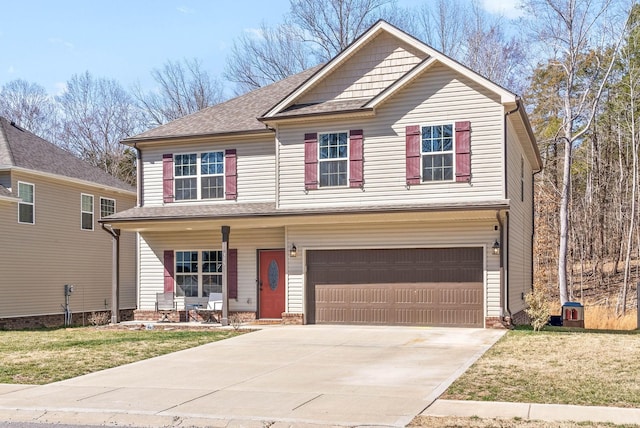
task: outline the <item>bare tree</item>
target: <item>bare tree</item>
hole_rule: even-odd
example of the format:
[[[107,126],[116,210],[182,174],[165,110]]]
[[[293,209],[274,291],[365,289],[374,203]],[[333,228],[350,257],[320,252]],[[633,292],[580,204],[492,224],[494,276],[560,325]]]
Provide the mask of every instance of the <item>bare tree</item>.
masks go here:
[[[599,58],[593,58],[605,51],[602,46],[596,48],[591,44],[599,30],[597,26],[601,21],[612,0],[528,0],[524,6],[528,14],[532,31],[540,45],[544,47],[551,60],[551,64],[561,70],[560,99],[562,106],[562,122],[558,139],[562,140],[564,148],[564,159],[560,192],[560,212],[558,264],[558,283],[561,305],[568,301],[567,259],[570,227],[570,200],[572,156],[574,144],[589,130],[594,117],[600,96],[613,66],[613,57],[608,65]]]
[[[141,130],[141,116],[132,98],[117,81],[101,78],[95,78],[88,72],[74,75],[68,82],[65,92],[56,98],[62,110],[62,126],[61,139],[69,150],[94,165],[117,177],[133,183],[134,178],[123,174],[127,169],[123,164],[130,156],[126,157],[124,147],[118,143],[123,139]]]
[[[293,23],[297,24],[304,34],[305,40],[310,42],[318,60],[324,62],[332,58],[350,44],[375,21],[379,18],[384,6],[392,2],[390,0],[291,0],[290,7],[290,15]]]
[[[427,44],[453,58],[457,59],[462,57],[464,51],[465,37],[465,29],[469,16],[469,11],[466,4],[456,0],[438,0],[434,2],[425,2],[419,7],[417,15],[421,28],[420,32]]]
[[[232,82],[236,83],[236,93],[240,94],[283,79],[288,76],[302,71],[311,66],[311,52],[305,44],[298,28],[287,23],[272,28],[263,23],[256,35],[245,33],[234,43],[224,74],[225,78]]]
[[[201,61],[195,58],[190,60],[176,61],[168,61],[160,68],[153,69],[151,74],[157,85],[154,91],[144,92],[138,83],[133,89],[133,93],[141,109],[145,113],[148,126],[160,125],[172,120],[179,118],[220,102],[224,99],[222,83],[204,69]]]
[[[17,79],[9,82],[2,86],[0,93],[0,115],[14,122],[33,133],[52,142],[55,142],[57,130],[57,107],[54,101],[43,87],[35,83],[31,83],[21,79]]]
[[[346,47],[377,19],[393,12],[393,8],[384,8],[393,5],[393,0],[291,0],[289,13],[285,18],[284,23],[274,29],[262,24],[256,38],[244,33],[235,43],[224,73],[225,78],[237,84],[236,93],[242,93],[274,82],[312,66],[330,59]],[[392,17],[399,19],[399,14]]]

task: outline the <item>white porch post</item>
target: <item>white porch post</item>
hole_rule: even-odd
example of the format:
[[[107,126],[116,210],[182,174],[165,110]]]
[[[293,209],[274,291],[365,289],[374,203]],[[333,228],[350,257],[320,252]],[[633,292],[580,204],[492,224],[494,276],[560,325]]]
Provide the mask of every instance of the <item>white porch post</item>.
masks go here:
[[[224,327],[229,324],[228,319],[228,254],[229,244],[230,226],[221,226],[222,240],[222,295],[223,302],[221,323]]]

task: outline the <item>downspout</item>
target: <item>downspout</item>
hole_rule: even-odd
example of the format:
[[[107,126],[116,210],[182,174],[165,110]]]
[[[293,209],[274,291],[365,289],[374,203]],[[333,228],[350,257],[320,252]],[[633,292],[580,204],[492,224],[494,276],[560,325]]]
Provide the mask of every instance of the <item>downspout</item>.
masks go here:
[[[120,250],[119,245],[120,231],[119,229],[107,228],[103,222],[100,227],[106,232],[110,234],[112,238],[112,294],[111,298],[112,302],[111,313],[111,323],[115,324],[119,323],[119,288],[120,284],[119,271],[119,266]]]
[[[142,155],[141,150],[137,147],[137,143],[134,143],[133,147],[136,151],[136,174],[137,196],[137,206],[142,208],[143,204],[143,168]]]
[[[501,249],[499,258],[500,278],[500,290],[503,291],[504,289],[505,297],[503,302],[504,310],[508,315],[509,318],[511,318],[511,314],[509,306],[509,294],[508,283],[505,277],[507,271],[505,271],[505,262],[504,260],[508,252],[506,248],[504,236],[505,236],[504,224],[501,217],[501,211],[497,210],[496,213],[496,218],[498,222],[499,226],[499,240]],[[505,214],[508,215],[508,210]]]

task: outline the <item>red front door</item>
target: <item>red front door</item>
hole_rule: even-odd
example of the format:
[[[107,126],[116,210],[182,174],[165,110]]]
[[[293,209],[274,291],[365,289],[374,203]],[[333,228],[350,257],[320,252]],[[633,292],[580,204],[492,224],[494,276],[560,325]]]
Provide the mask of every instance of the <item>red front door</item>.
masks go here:
[[[260,250],[259,253],[259,318],[282,318],[282,314],[285,310],[285,250]]]

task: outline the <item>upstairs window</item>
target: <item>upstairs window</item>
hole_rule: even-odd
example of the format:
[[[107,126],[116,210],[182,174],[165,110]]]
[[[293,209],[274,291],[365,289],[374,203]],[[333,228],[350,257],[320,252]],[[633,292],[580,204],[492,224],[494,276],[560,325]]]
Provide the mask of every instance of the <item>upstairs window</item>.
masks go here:
[[[174,156],[174,172],[175,200],[220,199],[224,198],[225,177],[224,172],[225,159],[224,152],[220,151],[214,152],[206,152],[198,154],[194,153],[190,154],[180,154]]]
[[[348,181],[348,136],[347,132],[332,133],[320,134],[318,143],[319,149],[319,183],[321,187],[347,186]]]
[[[81,194],[81,230],[93,230],[93,215],[94,217],[93,208],[94,200],[92,195],[85,194]]]
[[[453,126],[449,123],[448,125],[422,126],[421,146],[422,168],[422,181],[450,181],[454,179],[454,167]]]
[[[28,224],[34,224],[34,185],[32,184],[22,182],[18,182],[18,196],[21,200],[19,204],[18,222]]]
[[[115,203],[116,203],[114,199],[106,198],[102,198],[101,196],[100,201],[100,218],[102,218],[106,217],[115,213]]]

